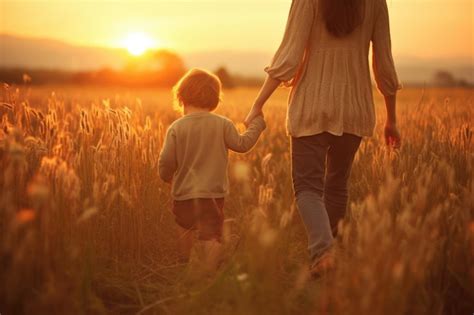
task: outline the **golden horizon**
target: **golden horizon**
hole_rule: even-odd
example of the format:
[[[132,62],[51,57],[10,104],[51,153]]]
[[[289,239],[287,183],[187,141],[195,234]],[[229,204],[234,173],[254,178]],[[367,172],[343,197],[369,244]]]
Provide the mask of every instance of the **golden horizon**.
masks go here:
[[[151,38],[158,40],[174,50],[181,52],[226,50],[245,51],[274,52],[280,43],[285,27],[291,0],[277,1],[269,5],[268,1],[256,0],[251,2],[224,0],[210,3],[206,1],[182,2],[177,3],[165,1],[145,2],[123,1],[112,6],[106,2],[93,3],[45,0],[40,3],[12,0],[1,3],[2,18],[0,33],[16,34],[38,38],[49,38],[86,46],[113,47],[124,47],[119,41],[132,30],[139,30]],[[414,1],[399,1],[388,1],[391,21],[393,52],[395,56],[406,55],[432,58],[443,57],[474,56],[472,2],[465,0],[453,0],[448,3],[436,0]]]

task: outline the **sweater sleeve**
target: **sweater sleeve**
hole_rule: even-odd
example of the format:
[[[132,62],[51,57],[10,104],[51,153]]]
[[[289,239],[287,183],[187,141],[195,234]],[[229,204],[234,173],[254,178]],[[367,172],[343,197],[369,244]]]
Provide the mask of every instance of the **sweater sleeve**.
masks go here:
[[[402,86],[399,81],[394,64],[391,47],[391,41],[388,10],[386,0],[377,0],[375,8],[375,21],[372,35],[373,53],[373,69],[376,83],[379,90],[383,95],[394,95],[396,91],[402,88]]]
[[[171,182],[174,174],[177,168],[176,145],[176,132],[171,126],[167,131],[164,144],[161,152],[159,158],[159,174],[162,180],[166,182]]]
[[[260,135],[266,127],[265,120],[264,122],[263,116],[259,116],[251,121],[246,131],[242,134],[239,133],[235,126],[230,120],[226,120],[224,131],[224,138],[227,148],[236,152],[243,153],[248,152],[256,143]]]
[[[287,82],[293,79],[302,61],[308,43],[315,14],[315,10],[313,0],[293,0],[290,10],[285,32],[283,39],[269,66],[264,69],[270,77],[285,82]]]

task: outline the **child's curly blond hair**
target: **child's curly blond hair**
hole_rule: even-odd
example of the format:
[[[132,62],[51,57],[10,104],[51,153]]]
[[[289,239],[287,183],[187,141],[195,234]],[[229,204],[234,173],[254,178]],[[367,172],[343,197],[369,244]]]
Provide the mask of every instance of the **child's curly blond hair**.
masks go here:
[[[210,111],[215,110],[221,101],[221,93],[222,85],[220,79],[215,75],[205,70],[201,69],[193,68],[186,73],[173,88],[174,102],[174,108],[182,112],[184,107],[189,106],[208,109]]]

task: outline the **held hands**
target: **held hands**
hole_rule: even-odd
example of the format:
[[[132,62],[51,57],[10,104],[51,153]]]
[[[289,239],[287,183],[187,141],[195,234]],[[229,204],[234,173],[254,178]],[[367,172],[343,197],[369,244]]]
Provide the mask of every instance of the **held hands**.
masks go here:
[[[396,149],[400,148],[401,144],[401,137],[396,125],[397,124],[392,124],[387,122],[384,129],[384,136],[386,144],[387,145],[395,149]]]
[[[260,91],[256,97],[255,102],[245,120],[244,119],[244,124],[248,127],[251,121],[258,116],[263,114],[262,110],[264,105],[269,98],[281,83],[278,79],[275,79],[267,75],[266,79],[262,86]]]
[[[256,117],[262,115],[263,117],[262,107],[254,104],[248,114],[244,121],[245,126],[248,127],[251,121],[256,118]]]

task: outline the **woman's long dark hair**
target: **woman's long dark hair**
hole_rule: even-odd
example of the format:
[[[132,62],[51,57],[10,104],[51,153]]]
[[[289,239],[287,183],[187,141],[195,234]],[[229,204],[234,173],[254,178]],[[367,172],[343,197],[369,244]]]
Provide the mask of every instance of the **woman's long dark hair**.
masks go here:
[[[355,28],[361,24],[363,17],[363,0],[322,0],[322,12],[328,32],[337,37],[343,37],[349,35]]]

